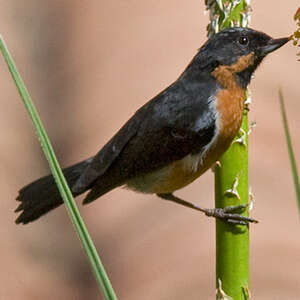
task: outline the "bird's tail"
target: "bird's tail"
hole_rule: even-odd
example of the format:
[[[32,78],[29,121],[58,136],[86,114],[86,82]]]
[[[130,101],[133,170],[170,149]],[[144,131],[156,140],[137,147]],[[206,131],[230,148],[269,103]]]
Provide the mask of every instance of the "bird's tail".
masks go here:
[[[63,201],[61,197],[52,175],[48,175],[37,180],[24,187],[19,191],[19,195],[16,199],[21,202],[15,211],[16,212],[21,212],[21,213],[16,220],[17,224],[21,223],[26,224],[33,221],[37,219],[41,216],[45,214],[54,209],[63,203]],[[63,173],[66,179],[69,186],[72,187],[72,186],[80,176],[83,171],[88,165],[91,159],[88,159],[67,168],[63,169]],[[86,191],[81,191],[83,192],[73,195],[76,196]]]

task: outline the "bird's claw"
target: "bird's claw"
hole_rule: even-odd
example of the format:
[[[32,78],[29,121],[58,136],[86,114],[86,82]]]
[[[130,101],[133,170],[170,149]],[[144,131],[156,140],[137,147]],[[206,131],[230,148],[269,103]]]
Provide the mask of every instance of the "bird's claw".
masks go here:
[[[231,213],[238,210],[243,210],[249,205],[245,204],[241,204],[243,205],[232,206],[221,208],[208,209],[205,211],[205,215],[217,218],[225,221],[231,224],[240,225],[247,225],[250,223],[258,223],[258,221],[252,218],[247,217],[236,213]]]

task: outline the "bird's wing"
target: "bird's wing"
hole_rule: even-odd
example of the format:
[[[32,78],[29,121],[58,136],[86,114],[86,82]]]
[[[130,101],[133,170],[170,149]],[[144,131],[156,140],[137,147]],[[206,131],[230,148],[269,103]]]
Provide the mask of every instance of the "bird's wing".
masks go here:
[[[103,148],[94,158],[90,164],[72,188],[72,192],[79,192],[87,189],[91,187],[98,190],[98,194],[104,194],[99,190],[102,183],[104,191],[107,187],[105,185],[113,187],[124,184],[126,180],[154,170],[167,165],[171,162],[182,158],[189,154],[199,152],[210,142],[214,135],[215,131],[215,117],[207,100],[210,93],[206,88],[208,95],[205,93],[199,93],[200,97],[196,96],[197,91],[193,90],[193,94],[188,94],[179,81],[172,85],[141,108],[135,114]],[[92,185],[97,179],[96,187]],[[103,182],[110,181],[106,184]]]

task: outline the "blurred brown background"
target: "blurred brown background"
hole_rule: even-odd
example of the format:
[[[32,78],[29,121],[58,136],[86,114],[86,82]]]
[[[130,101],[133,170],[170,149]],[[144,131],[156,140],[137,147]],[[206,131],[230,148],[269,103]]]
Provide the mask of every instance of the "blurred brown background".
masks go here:
[[[65,166],[94,154],[139,107],[176,79],[206,38],[206,25],[209,17],[204,14],[204,1],[153,1],[78,1],[0,0],[0,32],[4,37],[40,113],[61,163]],[[165,202],[157,198],[117,189],[87,207],[80,208],[120,299],[125,300],[214,299],[215,282],[214,273],[215,266],[214,221],[194,211]],[[29,120],[2,58],[0,62],[0,84],[2,107],[0,114],[1,137],[0,176],[1,198],[0,221],[1,244],[0,299],[97,299],[101,298],[83,252],[63,207],[32,224],[26,226],[14,225],[17,189],[49,171]],[[251,86],[253,100],[249,119],[258,123],[250,139],[250,183],[256,199],[253,215],[260,220],[260,224],[251,227],[251,288],[255,300],[281,299],[300,299],[300,226],[278,102],[278,87],[283,87],[296,155],[300,151],[299,126],[300,122],[299,75],[300,65],[296,60],[296,48],[290,44],[270,56],[256,74]],[[299,4],[296,0],[284,1],[253,1],[252,27],[277,37],[290,35],[295,28],[292,17]],[[206,207],[213,207],[213,172],[209,172],[190,186],[177,193]]]

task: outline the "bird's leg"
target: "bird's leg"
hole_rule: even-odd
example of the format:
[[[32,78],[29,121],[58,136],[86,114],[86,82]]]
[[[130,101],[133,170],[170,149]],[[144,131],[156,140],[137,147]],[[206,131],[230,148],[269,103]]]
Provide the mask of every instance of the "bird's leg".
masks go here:
[[[203,212],[207,216],[215,217],[216,218],[221,219],[231,224],[246,225],[249,223],[258,223],[258,221],[254,219],[247,217],[241,215],[233,212],[240,210],[244,210],[248,205],[246,204],[234,206],[231,206],[223,208],[216,208],[212,209],[202,208],[192,203],[186,201],[173,195],[174,194],[168,193],[170,194],[157,194],[160,198],[171,201],[196,210]]]

